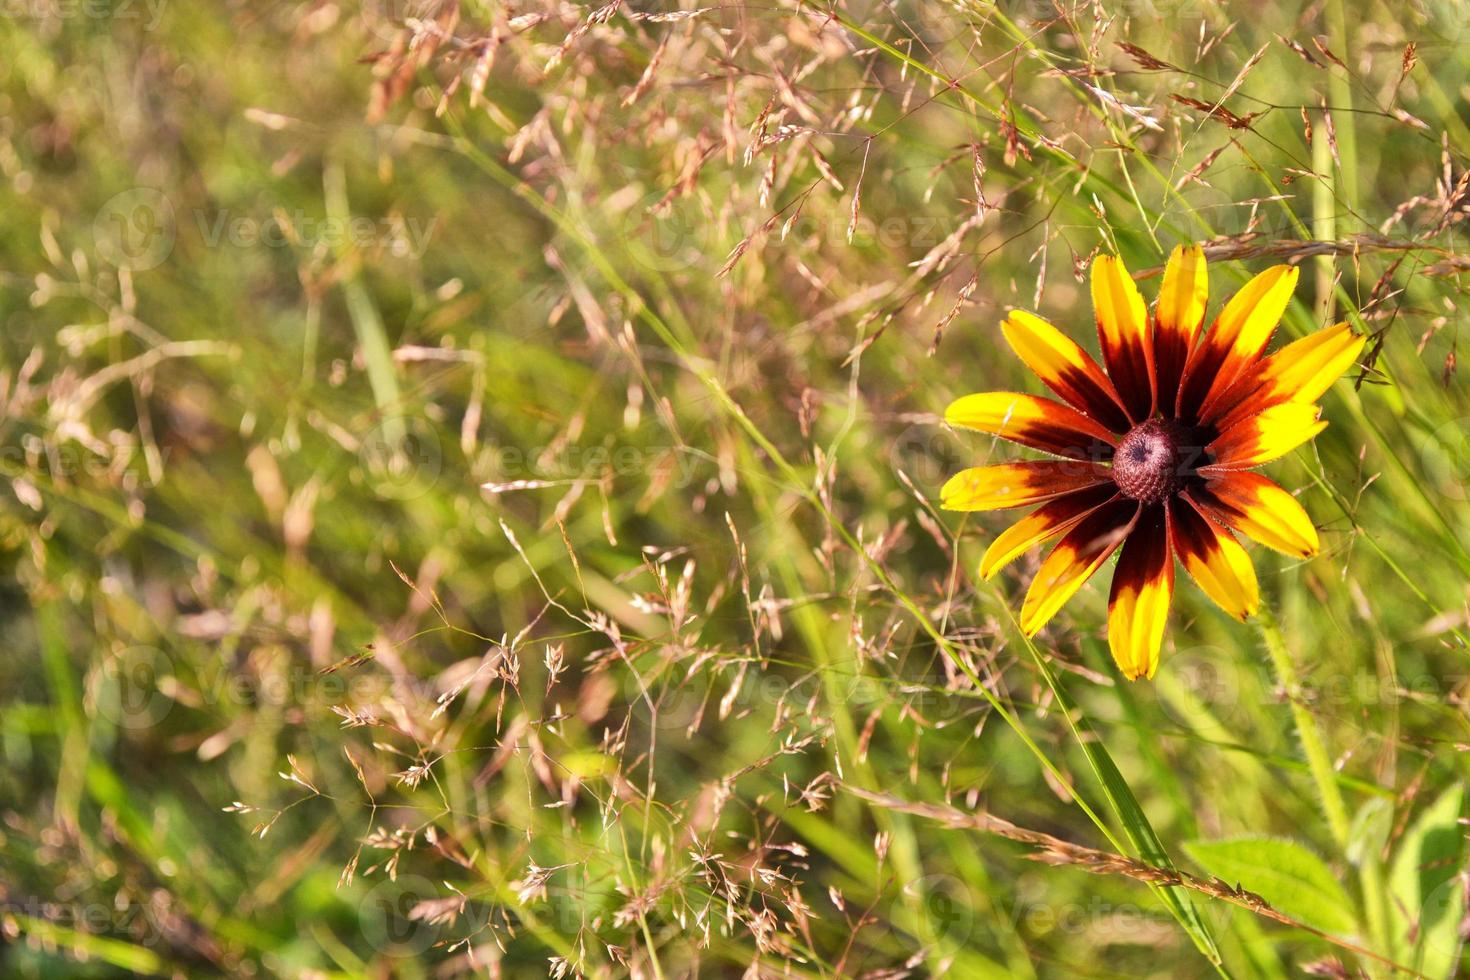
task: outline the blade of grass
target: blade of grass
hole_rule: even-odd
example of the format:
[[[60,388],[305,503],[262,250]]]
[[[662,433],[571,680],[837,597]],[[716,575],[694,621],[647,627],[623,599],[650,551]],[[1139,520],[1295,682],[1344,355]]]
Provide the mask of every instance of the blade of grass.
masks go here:
[[[357,257],[346,243],[346,236],[342,236],[337,256],[342,272],[341,285],[348,312],[364,358],[370,387],[381,416],[384,437],[392,447],[399,447],[406,434],[406,428],[399,415],[401,400],[390,344],[381,316],[361,280]],[[324,170],[324,200],[329,219],[341,227],[350,227],[351,213],[346,188],[345,170],[339,162],[333,161]]]
[[[32,916],[21,915],[16,917],[16,923],[21,932],[31,935],[45,943],[81,953],[87,958],[91,958],[136,975],[151,976],[165,976],[177,973],[157,953],[145,947],[121,940],[64,927]]]

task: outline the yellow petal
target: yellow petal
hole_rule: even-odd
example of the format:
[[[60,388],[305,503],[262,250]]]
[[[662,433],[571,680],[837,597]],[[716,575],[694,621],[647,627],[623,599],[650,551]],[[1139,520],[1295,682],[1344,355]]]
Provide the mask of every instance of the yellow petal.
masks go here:
[[[1206,450],[1215,458],[1211,466],[1223,469],[1249,468],[1277,459],[1313,438],[1327,426],[1326,421],[1319,420],[1319,409],[1316,405],[1288,402],[1272,406],[1255,415],[1242,420],[1223,432]]]
[[[1171,508],[1171,538],[1175,554],[1205,594],[1230,615],[1243,621],[1259,609],[1259,588],[1252,564],[1243,547],[1225,530],[1201,514],[1188,501],[1182,501]]]
[[[1021,310],[1013,310],[1002,324],[1002,333],[1017,355],[1040,379],[1044,384],[1070,405],[1115,431],[1125,431],[1130,424],[1112,384],[1096,361],[1077,344],[1043,319]]]
[[[1028,590],[1019,620],[1023,631],[1029,637],[1039,631],[1119,546],[1133,525],[1138,508],[1132,500],[1120,499],[1095,510],[1064,536],[1045,560]]]
[[[1007,508],[1041,501],[1106,481],[1108,471],[1090,464],[1069,460],[1041,460],[1010,463],[964,469],[952,477],[941,488],[941,506],[946,509],[960,511],[981,511]]]
[[[1108,640],[1115,661],[1127,679],[1152,678],[1157,667],[1174,585],[1173,560],[1168,543],[1163,506],[1146,509],[1124,545],[1114,574],[1109,601]]]
[[[1035,546],[1072,528],[1093,510],[1117,496],[1115,488],[1110,484],[1101,485],[1061,496],[1046,503],[996,537],[982,557],[979,571],[982,578],[989,579],[1003,567]]]
[[[1186,416],[1195,415],[1213,394],[1225,391],[1254,363],[1266,346],[1294,292],[1299,273],[1295,266],[1278,265],[1257,275],[1231,298],[1196,347],[1190,358],[1181,392],[1180,408]]]
[[[1243,471],[1223,474],[1196,492],[1200,500],[1219,518],[1255,541],[1293,557],[1306,558],[1316,554],[1320,546],[1318,534],[1309,516],[1295,497],[1270,480],[1257,474]]]
[[[1348,324],[1344,322],[1315,332],[1288,345],[1260,363],[1258,369],[1241,382],[1237,390],[1222,398],[1217,409],[1228,409],[1219,424],[1222,429],[1243,418],[1283,401],[1314,402],[1355,362],[1366,341],[1366,335],[1354,335]],[[1203,420],[1209,421],[1214,412],[1206,405]]]
[[[1091,281],[1091,291],[1104,364],[1133,422],[1142,421],[1152,413],[1154,397],[1153,356],[1146,306],[1139,290],[1119,257],[1101,254],[1094,260]]]
[[[1336,380],[1353,365],[1365,344],[1368,336],[1354,334],[1346,322],[1317,332],[1287,346],[1271,359],[1264,373],[1267,386],[1296,402],[1316,402]]]
[[[1157,304],[1157,320],[1160,334],[1181,335],[1191,346],[1202,326],[1207,304],[1208,292],[1207,264],[1202,248],[1197,245],[1176,246],[1166,266]]]
[[[993,434],[1032,448],[1075,459],[1102,459],[1104,446],[1116,445],[1116,438],[1103,427],[1074,409],[1045,398],[1010,392],[990,392],[968,395],[956,400],[946,409],[945,420],[948,424]]]
[[[1299,271],[1295,266],[1277,265],[1257,275],[1229,300],[1210,331],[1209,342],[1227,352],[1227,363],[1242,367],[1263,350],[1284,313],[1298,281]]]
[[[1197,245],[1181,246],[1174,249],[1166,266],[1156,309],[1156,330],[1154,338],[1154,354],[1159,406],[1169,411],[1175,407],[1179,385],[1187,361],[1201,330],[1206,312],[1208,293],[1207,265],[1202,248]]]

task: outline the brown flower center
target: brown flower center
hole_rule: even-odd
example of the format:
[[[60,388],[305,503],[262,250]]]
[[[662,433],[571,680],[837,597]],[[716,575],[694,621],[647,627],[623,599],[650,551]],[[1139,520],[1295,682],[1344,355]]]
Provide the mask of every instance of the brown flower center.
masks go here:
[[[1181,490],[1199,466],[1206,462],[1201,433],[1174,420],[1155,418],[1144,421],[1132,428],[1119,443],[1113,459],[1113,479],[1124,496],[1146,503],[1159,503]]]

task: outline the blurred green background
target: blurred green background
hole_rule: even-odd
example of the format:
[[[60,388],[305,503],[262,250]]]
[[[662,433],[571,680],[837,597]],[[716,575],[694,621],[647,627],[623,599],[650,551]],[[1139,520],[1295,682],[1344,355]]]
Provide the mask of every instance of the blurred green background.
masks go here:
[[[0,659],[0,976],[747,976],[1178,977],[1457,974],[1467,878],[1463,833],[1470,552],[1470,397],[1455,366],[1463,296],[1470,78],[1465,4],[1199,4],[1162,0],[696,5],[443,2],[36,2],[7,3],[0,24],[0,532],[6,655]],[[1030,645],[1013,618],[1039,555],[979,583],[978,555],[1011,514],[941,514],[932,502],[947,474],[1012,449],[942,428],[938,414],[956,394],[998,388],[1038,391],[998,334],[1006,308],[1032,308],[1093,345],[1084,266],[1097,249],[1120,252],[1152,297],[1168,249],[1196,239],[1209,245],[1213,304],[1273,261],[1304,264],[1281,339],[1345,318],[1373,334],[1364,361],[1324,399],[1325,434],[1268,472],[1299,496],[1322,530],[1323,554],[1306,564],[1251,549],[1301,682],[1282,687],[1255,628],[1234,623],[1181,578],[1157,680],[1123,682],[1104,641],[1106,570]],[[1333,764],[1342,820],[1308,773],[1291,702],[1311,716]],[[1151,888],[1170,861],[1216,896]],[[1058,843],[967,826],[982,811]],[[1135,858],[1135,865],[1057,848],[1060,842]]]

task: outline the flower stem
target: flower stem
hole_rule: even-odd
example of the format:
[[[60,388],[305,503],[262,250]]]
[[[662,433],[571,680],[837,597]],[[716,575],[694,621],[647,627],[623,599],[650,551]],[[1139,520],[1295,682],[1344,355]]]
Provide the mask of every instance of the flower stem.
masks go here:
[[[1346,848],[1350,830],[1347,810],[1336,779],[1336,773],[1323,741],[1315,717],[1301,699],[1300,682],[1295,665],[1287,648],[1280,626],[1269,607],[1263,604],[1258,612],[1257,623],[1278,678],[1285,691],[1308,767],[1315,784],[1332,836],[1339,849]]]

